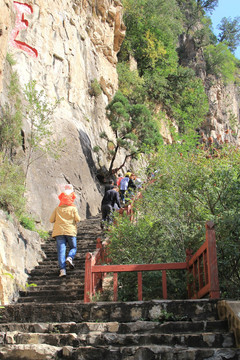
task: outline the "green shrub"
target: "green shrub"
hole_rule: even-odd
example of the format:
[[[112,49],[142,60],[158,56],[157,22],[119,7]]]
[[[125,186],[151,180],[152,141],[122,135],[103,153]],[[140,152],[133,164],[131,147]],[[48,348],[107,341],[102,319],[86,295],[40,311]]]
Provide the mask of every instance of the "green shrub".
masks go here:
[[[170,146],[163,146],[154,158],[151,169],[158,170],[154,183],[148,185],[142,193],[142,198],[136,202],[135,214],[137,221],[131,224],[127,217],[116,219],[118,226],[112,228],[109,234],[110,240],[109,251],[113,263],[118,264],[162,263],[171,262],[185,262],[185,249],[192,249],[194,254],[205,240],[205,225],[207,220],[215,223],[217,246],[219,278],[221,293],[222,297],[240,299],[239,283],[240,269],[238,265],[240,261],[240,255],[238,250],[240,245],[240,222],[239,217],[240,187],[239,167],[240,159],[240,153],[233,147],[223,148],[219,156],[212,157],[207,153],[196,148],[191,150],[180,144]],[[183,298],[186,294],[186,282],[181,271],[170,271],[167,277],[169,297],[174,298]],[[150,283],[155,275],[150,273],[143,284],[146,298],[159,296],[160,288],[154,295],[154,289]],[[125,288],[123,296],[125,300],[129,289]],[[134,285],[126,280],[130,289]]]
[[[237,60],[235,57],[224,43],[220,43],[217,45],[208,45],[204,50],[204,54],[206,62],[207,68],[207,74],[211,74],[216,76],[218,78],[222,78],[225,83],[234,82],[237,69]]]
[[[0,205],[4,210],[21,214],[25,205],[24,190],[25,192],[24,179],[25,179],[23,171],[21,167],[12,163],[8,159],[0,160]],[[2,155],[0,152],[0,156]]]
[[[16,64],[16,60],[15,60],[13,55],[11,53],[7,53],[6,58],[6,59],[11,66]]]
[[[101,95],[102,91],[101,87],[97,80],[98,79],[95,79],[91,81],[91,85],[89,90],[89,94],[92,96],[93,96],[97,97]]]
[[[19,220],[20,220],[20,224],[25,228],[32,231],[36,231],[35,223],[34,219],[33,219],[26,215],[22,215]]]
[[[39,229],[36,230],[39,235],[42,239],[47,240],[49,237],[49,233],[47,231],[43,230],[37,230]]]
[[[36,223],[34,219],[26,214],[22,214],[19,218],[20,224],[25,228],[31,231],[34,231],[38,233],[41,238],[45,240],[49,238],[49,234],[47,231],[40,229],[36,229]]]
[[[144,102],[146,95],[144,84],[145,83],[144,78],[139,76],[139,74],[137,70],[130,70],[128,63],[122,62],[117,65],[117,69],[119,78],[119,89],[122,93],[125,96],[129,99],[131,103],[140,103]]]

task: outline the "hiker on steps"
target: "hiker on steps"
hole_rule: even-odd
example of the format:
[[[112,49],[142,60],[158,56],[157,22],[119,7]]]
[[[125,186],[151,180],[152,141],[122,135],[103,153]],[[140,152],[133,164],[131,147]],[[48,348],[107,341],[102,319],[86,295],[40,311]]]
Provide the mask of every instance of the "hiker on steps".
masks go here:
[[[58,257],[58,262],[60,270],[59,277],[66,276],[66,268],[67,264],[72,270],[74,267],[73,260],[76,254],[77,248],[77,223],[81,220],[74,202],[76,197],[73,191],[73,188],[71,184],[67,184],[63,186],[63,191],[58,197],[61,203],[54,210],[50,218],[50,222],[54,223],[52,237],[56,237]],[[70,249],[66,260],[66,248],[67,242]]]
[[[118,187],[117,185],[113,185],[112,189],[107,190],[105,193],[101,203],[101,209],[102,215],[101,228],[104,229],[104,224],[106,223],[110,224],[113,220],[113,211],[118,210],[122,207],[121,206],[118,191]]]

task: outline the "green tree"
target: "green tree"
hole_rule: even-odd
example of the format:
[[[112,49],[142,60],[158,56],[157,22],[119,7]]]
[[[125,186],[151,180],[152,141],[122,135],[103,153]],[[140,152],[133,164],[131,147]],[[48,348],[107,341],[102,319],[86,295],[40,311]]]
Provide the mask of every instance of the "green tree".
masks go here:
[[[239,168],[240,162],[240,156],[239,151],[232,147],[223,148],[219,155],[214,149],[215,156],[209,157],[205,152],[195,148],[190,151],[182,145],[178,144],[172,146],[163,146],[154,158],[151,169],[158,170],[154,183],[150,184],[142,192],[142,199],[135,203],[135,212],[137,221],[132,225],[126,217],[117,219],[118,228],[113,228],[109,234],[111,240],[109,249],[112,261],[119,264],[138,263],[171,262],[185,261],[185,249],[190,248],[195,252],[205,240],[205,222],[211,220],[215,223],[217,242],[218,261],[220,284],[222,296],[236,299],[240,298],[239,284],[240,276],[240,255],[238,250],[240,243],[240,222],[239,218],[240,184]],[[183,297],[185,292],[185,285],[181,284],[181,274],[173,277],[171,290],[176,291],[178,297]]]
[[[204,54],[206,62],[206,66],[207,74],[211,74],[216,76],[218,78],[222,78],[225,83],[233,82],[235,80],[237,71],[237,60],[228,48],[226,44],[220,43],[216,45],[208,45],[204,50]]]
[[[224,17],[221,21],[222,22],[218,25],[218,29],[222,32],[219,33],[218,38],[219,42],[224,42],[232,52],[234,52],[239,44],[240,44],[240,17],[236,17],[233,19]]]
[[[59,152],[64,145],[64,139],[58,142],[54,140],[51,119],[54,111],[59,104],[61,100],[55,100],[54,104],[50,104],[43,90],[39,91],[36,88],[36,81],[31,81],[25,86],[24,93],[27,103],[25,110],[26,112],[26,117],[30,125],[30,130],[27,137],[27,143],[26,154],[27,152],[26,167],[25,173],[26,179],[31,164],[40,158],[47,154],[56,158],[59,156]]]
[[[11,75],[10,82],[8,88],[8,94],[9,102],[4,105],[5,106],[0,106],[0,149],[5,159],[12,159],[17,148],[21,143],[22,111],[22,107],[20,86],[18,76],[16,72],[13,72]]]
[[[125,160],[124,161],[120,168],[123,167],[128,157],[137,158],[138,155],[142,153],[147,153],[155,150],[162,141],[157,125],[150,112],[144,104],[135,104],[131,105],[126,97],[125,98],[119,90],[115,95],[113,99],[108,105],[106,109],[107,111],[107,116],[110,122],[111,127],[115,136],[115,140],[109,138],[106,133],[102,133],[100,136],[108,142],[108,147],[111,158],[109,169],[109,174],[113,173],[113,167],[116,157],[116,156],[120,149],[126,150]]]
[[[128,98],[129,102],[132,104],[140,103],[144,103],[146,96],[145,82],[143,77],[140,77],[138,71],[136,70],[130,70],[129,64],[125,62],[124,62],[117,64],[117,68],[119,80],[119,89],[124,96]]]
[[[6,211],[11,212],[15,212],[18,216],[24,211],[25,205],[24,190],[25,192],[24,179],[25,179],[24,174],[22,167],[18,165],[11,161],[0,153],[0,207]]]
[[[197,7],[201,9],[205,9],[204,10],[209,12],[212,13],[212,12],[218,4],[218,0],[197,0]]]
[[[169,97],[169,102],[173,116],[176,120],[178,124],[180,133],[187,133],[192,131],[199,127],[203,122],[208,111],[208,101],[202,81],[199,78],[195,77],[192,69],[179,67],[176,75],[169,77],[169,83],[171,91],[170,90],[171,97]]]
[[[176,42],[182,28],[181,17],[181,13],[175,0],[167,0],[163,1],[155,0],[142,0],[138,1],[130,0],[126,0],[123,2],[124,8],[124,19],[127,29],[126,35],[120,55],[120,60],[129,60],[125,57],[129,54],[133,55],[137,62],[140,74],[141,75],[148,69],[152,69],[158,67],[164,72],[170,72],[177,67],[177,63]]]

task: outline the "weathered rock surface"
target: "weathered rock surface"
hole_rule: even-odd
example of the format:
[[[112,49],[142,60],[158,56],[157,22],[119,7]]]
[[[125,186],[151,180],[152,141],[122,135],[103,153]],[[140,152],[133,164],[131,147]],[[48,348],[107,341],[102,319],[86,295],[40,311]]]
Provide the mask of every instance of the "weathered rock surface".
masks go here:
[[[26,289],[28,280],[28,273],[37,265],[39,261],[43,259],[45,255],[41,248],[41,240],[39,234],[25,229],[21,226],[15,224],[7,218],[6,214],[0,211],[0,304],[6,304],[18,298],[18,291],[21,289]]]
[[[5,64],[8,45],[9,37],[9,32],[13,26],[14,24],[14,18],[13,13],[11,10],[12,5],[10,0],[0,0],[0,10],[1,8],[0,17],[0,50],[1,48],[0,55],[0,92],[2,91],[3,83],[3,74],[4,64]]]
[[[216,79],[214,76],[206,74],[206,63],[204,59],[202,48],[199,48],[192,37],[184,34],[179,38],[179,49],[181,53],[181,65],[193,68],[197,75],[203,80],[209,101],[209,111],[206,122],[201,127],[203,138],[203,142],[208,143],[209,140],[214,142],[218,146],[224,143],[231,143],[239,145],[240,141],[239,136],[240,135],[239,130],[240,121],[239,108],[240,101],[238,88],[235,84],[231,83],[224,85],[222,81]]]
[[[49,157],[43,157],[33,163],[30,168],[27,180],[27,187],[28,209],[45,228],[51,229],[48,219],[54,207],[58,205],[57,194],[57,185],[68,181],[74,185],[77,196],[77,204],[82,218],[98,214],[101,200],[101,189],[96,178],[96,171],[97,161],[91,148],[98,144],[105,150],[107,143],[98,137],[103,130],[112,136],[105,113],[106,105],[117,89],[118,81],[116,69],[117,55],[125,34],[125,27],[122,21],[122,6],[120,0],[104,0],[93,2],[89,0],[78,1],[66,0],[68,1],[57,0],[53,2],[49,0],[32,1],[20,4],[7,0],[1,0],[0,29],[0,42],[1,46],[0,65],[1,76],[0,85],[0,103],[4,104],[7,99],[7,80],[9,76],[10,67],[6,60],[7,51],[13,55],[17,63],[12,67],[12,71],[17,71],[22,87],[31,80],[36,80],[39,91],[43,88],[51,104],[56,99],[63,98],[53,117],[54,141],[65,139],[65,148],[60,154],[60,160],[55,160]],[[98,96],[90,96],[91,83],[95,78],[101,86],[103,92]],[[23,132],[25,140],[29,131],[29,125],[25,120]],[[108,166],[108,159],[103,156],[100,160],[102,166]],[[17,28],[19,32],[16,37]]]

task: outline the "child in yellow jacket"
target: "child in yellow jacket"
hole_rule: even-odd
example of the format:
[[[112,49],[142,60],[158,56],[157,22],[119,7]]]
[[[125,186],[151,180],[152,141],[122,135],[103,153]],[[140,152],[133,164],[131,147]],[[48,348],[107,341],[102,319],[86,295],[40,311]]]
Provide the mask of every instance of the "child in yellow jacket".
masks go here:
[[[66,276],[66,268],[67,264],[72,270],[74,267],[73,260],[76,254],[77,248],[77,223],[81,220],[74,202],[76,197],[73,191],[73,186],[67,183],[64,187],[64,191],[58,196],[60,203],[54,210],[50,218],[50,222],[54,223],[52,236],[56,238],[57,246],[59,269],[60,267],[60,272],[59,277]],[[70,249],[66,260],[66,248],[67,242]]]

